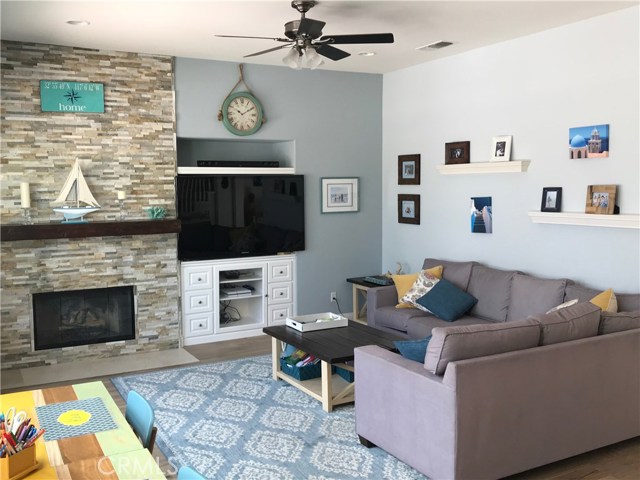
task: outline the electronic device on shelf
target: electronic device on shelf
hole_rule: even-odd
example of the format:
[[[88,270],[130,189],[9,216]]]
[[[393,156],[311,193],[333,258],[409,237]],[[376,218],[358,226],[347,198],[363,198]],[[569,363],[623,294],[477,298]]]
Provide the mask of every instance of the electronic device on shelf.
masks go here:
[[[221,293],[227,296],[237,296],[248,295],[252,293],[252,291],[246,288],[242,287],[238,285],[221,285],[220,288]]]
[[[279,161],[231,161],[209,160],[197,160],[197,167],[219,167],[242,168],[277,168],[281,165]]]
[[[222,273],[225,279],[234,280],[239,278],[240,276],[240,272],[236,270],[230,270]]]
[[[383,286],[391,285],[395,282],[389,277],[382,275],[375,275],[373,276],[368,276],[363,278],[364,281],[378,285]]]
[[[304,176],[278,173],[274,170],[274,174],[249,175],[245,174],[178,174],[176,181],[176,204],[177,216],[181,223],[181,230],[178,235],[178,259],[184,261],[190,261],[276,255],[282,252],[293,252],[305,250],[305,193]]]

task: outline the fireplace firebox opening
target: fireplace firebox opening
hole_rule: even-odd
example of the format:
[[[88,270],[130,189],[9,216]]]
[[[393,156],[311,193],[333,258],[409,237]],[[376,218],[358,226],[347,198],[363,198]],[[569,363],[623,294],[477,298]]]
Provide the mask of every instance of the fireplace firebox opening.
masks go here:
[[[41,293],[33,294],[33,329],[34,349],[39,350],[135,339],[135,306],[133,286],[115,287]]]

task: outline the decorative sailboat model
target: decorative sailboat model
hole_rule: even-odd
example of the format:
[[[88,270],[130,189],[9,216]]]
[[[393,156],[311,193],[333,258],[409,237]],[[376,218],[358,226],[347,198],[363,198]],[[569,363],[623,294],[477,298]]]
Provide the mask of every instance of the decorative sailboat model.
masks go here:
[[[50,204],[55,205],[64,205],[57,208],[53,208],[54,212],[62,214],[64,218],[63,222],[72,223],[85,223],[84,215],[97,211],[101,208],[93,196],[82,173],[77,159],[57,199]],[[75,202],[75,206],[65,205],[65,204]]]

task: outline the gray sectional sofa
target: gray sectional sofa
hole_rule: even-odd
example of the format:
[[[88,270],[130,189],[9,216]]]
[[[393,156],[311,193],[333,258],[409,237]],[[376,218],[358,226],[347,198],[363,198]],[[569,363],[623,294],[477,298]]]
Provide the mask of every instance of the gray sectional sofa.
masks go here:
[[[397,297],[394,286],[371,289],[368,295],[368,321],[371,326],[412,338],[421,338],[432,334],[423,364],[376,346],[358,348],[355,352],[356,431],[364,444],[382,448],[432,479],[489,479],[507,476],[640,435],[640,295],[617,295],[620,314],[605,313],[587,301],[601,292],[577,285],[567,279],[551,280],[534,277],[519,272],[494,269],[475,262],[454,262],[426,258],[424,268],[444,265],[443,277],[477,298],[478,302],[465,316],[453,322],[445,322],[416,309],[396,309]],[[547,314],[548,310],[572,298],[579,300],[578,304]]]

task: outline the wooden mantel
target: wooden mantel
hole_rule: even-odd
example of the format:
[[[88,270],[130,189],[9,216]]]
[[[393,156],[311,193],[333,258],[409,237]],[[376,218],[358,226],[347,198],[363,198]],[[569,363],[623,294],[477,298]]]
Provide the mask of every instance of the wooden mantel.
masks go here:
[[[0,225],[0,242],[26,240],[35,240],[69,238],[81,238],[107,236],[121,236],[146,235],[172,233],[178,233],[182,227],[179,219],[165,219],[161,220],[140,220],[78,223],[52,223],[27,225],[23,224],[14,224]]]

